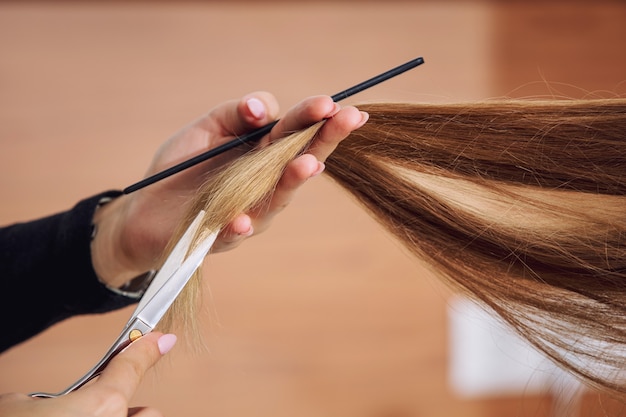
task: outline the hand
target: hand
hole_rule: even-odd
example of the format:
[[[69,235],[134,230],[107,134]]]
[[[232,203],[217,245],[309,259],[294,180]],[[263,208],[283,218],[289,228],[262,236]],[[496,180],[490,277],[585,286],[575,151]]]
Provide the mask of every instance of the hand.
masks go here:
[[[0,416],[7,417],[123,417],[129,416],[140,417],[158,417],[163,414],[154,409],[142,407],[134,408],[129,408],[129,403],[144,375],[160,358],[172,348],[176,340],[175,336],[153,332],[137,340],[112,360],[97,380],[78,390],[64,396],[46,399],[32,398],[23,394],[6,394],[0,395]]]
[[[170,177],[129,195],[120,197],[98,211],[95,220],[99,229],[92,247],[93,265],[100,278],[111,286],[119,286],[131,278],[154,267],[161,253],[197,189],[212,171],[237,156],[239,151],[235,150]],[[298,188],[310,178],[322,172],[324,168],[323,161],[348,134],[366,123],[368,115],[352,107],[342,108],[327,96],[315,96],[307,99],[290,109],[261,143],[265,144],[282,137],[291,132],[305,128],[323,119],[328,119],[308,153],[297,158],[289,164],[270,202],[269,210],[260,215],[256,213],[243,213],[232,221],[222,232],[214,248],[218,251],[231,249],[253,234],[257,234],[268,227],[271,219],[289,203]],[[245,96],[241,100],[224,103],[176,134],[159,149],[147,173],[151,175],[272,121],[278,117],[278,104],[270,93],[258,92]]]

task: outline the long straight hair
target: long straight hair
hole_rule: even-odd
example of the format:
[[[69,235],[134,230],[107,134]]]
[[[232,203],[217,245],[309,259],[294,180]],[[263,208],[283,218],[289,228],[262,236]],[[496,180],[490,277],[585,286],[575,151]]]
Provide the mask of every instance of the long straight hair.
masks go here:
[[[551,359],[597,387],[622,394],[626,392],[624,361],[626,357],[626,99],[599,100],[505,101],[452,105],[430,105],[407,103],[382,103],[357,106],[371,115],[368,123],[344,140],[326,162],[326,173],[352,196],[414,255],[428,264],[437,276],[490,309]],[[201,208],[211,215],[205,224],[207,231],[221,228],[242,210],[262,209],[288,162],[305,150],[322,124],[317,125],[240,158],[203,187],[188,214],[191,219]],[[182,298],[172,313],[176,320],[194,318],[193,298]],[[198,280],[188,285],[191,295],[199,285]]]

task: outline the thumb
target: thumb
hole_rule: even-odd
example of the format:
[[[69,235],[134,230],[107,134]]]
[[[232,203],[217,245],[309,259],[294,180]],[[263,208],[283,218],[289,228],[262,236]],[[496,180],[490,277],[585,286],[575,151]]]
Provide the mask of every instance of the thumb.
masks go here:
[[[159,359],[173,347],[176,341],[176,336],[172,334],[164,334],[157,332],[152,332],[135,341],[115,357],[111,361],[100,376],[96,384],[102,387],[107,387],[123,394],[127,401],[130,401],[146,372],[159,361]]]

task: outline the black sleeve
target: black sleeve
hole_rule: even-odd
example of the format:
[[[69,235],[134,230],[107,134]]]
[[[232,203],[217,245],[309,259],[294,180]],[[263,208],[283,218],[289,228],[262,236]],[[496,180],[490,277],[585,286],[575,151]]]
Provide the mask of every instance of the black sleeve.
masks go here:
[[[57,322],[75,315],[106,312],[132,304],[136,300],[113,293],[98,281],[92,266],[90,247],[93,214],[101,198],[108,196],[118,196],[119,192],[114,191],[101,194],[80,202],[71,210],[27,223],[19,223],[0,229],[0,315],[4,324],[0,339],[0,352],[27,339]]]

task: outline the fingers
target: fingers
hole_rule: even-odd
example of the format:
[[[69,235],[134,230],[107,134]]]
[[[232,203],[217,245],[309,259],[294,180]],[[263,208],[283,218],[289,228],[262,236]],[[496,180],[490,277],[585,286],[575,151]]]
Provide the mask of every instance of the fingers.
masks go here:
[[[257,234],[265,230],[273,217],[284,209],[293,199],[297,191],[308,179],[318,175],[324,170],[323,161],[332,153],[339,143],[353,131],[365,124],[368,119],[368,114],[350,106],[343,109],[326,96],[317,96],[305,100],[290,110],[284,118],[275,127],[264,141],[276,139],[284,135],[287,130],[299,130],[325,118],[326,122],[319,131],[307,154],[302,155],[290,163],[286,168],[271,198],[269,205],[258,211],[239,216],[226,227],[215,247],[215,251],[225,251],[235,247],[252,234]]]
[[[324,161],[332,152],[341,140],[348,136],[350,132],[362,126],[368,119],[368,115],[351,106],[343,108],[327,96],[315,96],[304,100],[287,112],[284,118],[279,121],[266,140],[273,141],[293,132],[303,129],[319,121],[326,119],[325,123],[314,142],[310,148],[310,153],[317,157],[319,161]]]
[[[220,252],[229,250],[236,247],[248,237],[254,233],[254,228],[252,224],[252,220],[250,216],[246,214],[241,214],[232,221],[221,231],[220,235],[213,248],[213,252]]]
[[[323,125],[314,141],[311,145],[308,152],[314,155],[318,160],[323,162],[335,149],[339,143],[349,135],[353,131],[361,127],[367,122],[369,115],[364,112],[360,112],[357,108],[349,106],[340,110]]]
[[[128,401],[130,401],[146,372],[166,353],[173,347],[176,341],[176,337],[170,334],[164,335],[160,333],[154,332],[146,335],[135,341],[127,348],[115,357],[111,361],[93,387],[100,388],[117,392],[122,395]]]
[[[272,94],[260,91],[248,94],[236,102],[227,102],[211,111],[209,119],[220,125],[220,131],[227,136],[240,135],[254,129],[262,126],[273,121],[278,117],[279,107],[275,98]],[[321,120],[331,118],[340,112],[341,107],[328,96],[314,96],[306,99],[291,108],[272,130],[266,141],[272,141],[309,126]]]
[[[273,217],[286,208],[293,199],[298,189],[310,179],[322,173],[325,167],[313,154],[304,154],[294,160],[288,165],[275,190],[267,210],[263,215],[259,225],[255,224],[255,230],[261,231],[268,226],[269,222]]]
[[[229,101],[213,109],[205,119],[208,123],[212,123],[216,124],[217,129],[212,129],[225,137],[230,137],[244,134],[249,131],[262,126],[273,121],[278,117],[279,107],[278,103],[273,95],[269,93],[260,91],[248,94],[236,101]]]
[[[340,108],[338,104],[332,101],[329,96],[316,96],[305,99],[291,108],[272,130],[268,139],[271,141],[281,138],[296,131],[303,129],[313,124],[326,118],[330,118],[338,112]]]
[[[281,178],[272,197],[269,205],[251,213],[237,216],[223,231],[213,250],[218,252],[230,250],[236,247],[251,235],[260,233],[267,229],[273,217],[286,208],[293,199],[298,189],[309,179],[321,174],[324,169],[324,164],[311,154],[305,154],[292,161]]]
[[[129,410],[128,405],[146,371],[151,367],[168,351],[172,348],[176,340],[175,335],[164,335],[154,332],[140,338],[115,357],[111,361],[100,376],[95,382],[67,395],[51,399],[30,401],[26,404],[34,411],[23,415],[70,416],[80,416],[107,417],[126,417],[130,415],[139,417],[163,417],[158,411],[152,408],[136,408]],[[36,407],[41,412],[34,412]]]
[[[293,199],[297,191],[307,180],[320,174],[325,168],[323,162],[334,150],[340,142],[354,130],[362,126],[368,119],[368,114],[360,111],[354,107],[348,107],[341,109],[335,107],[332,115],[321,128],[307,153],[297,158],[287,166],[273,194],[267,210],[253,223],[255,232],[259,232],[265,229],[272,218],[286,207]],[[319,110],[327,109],[323,103]],[[301,117],[300,121],[305,120],[307,117]]]
[[[214,247],[214,251],[219,252],[232,249],[237,246],[247,238],[254,234],[264,231],[268,226],[272,218],[286,207],[291,202],[298,188],[304,184],[308,179],[316,176],[322,173],[324,169],[324,164],[318,161],[315,156],[308,154],[304,154],[291,162],[279,182],[268,206],[254,212],[240,215],[233,220],[229,224],[222,232],[218,241]]]

